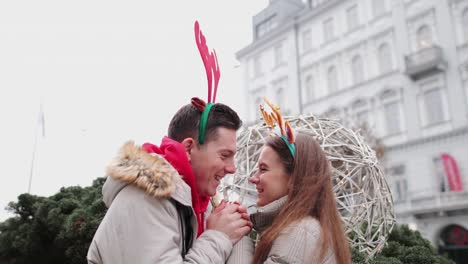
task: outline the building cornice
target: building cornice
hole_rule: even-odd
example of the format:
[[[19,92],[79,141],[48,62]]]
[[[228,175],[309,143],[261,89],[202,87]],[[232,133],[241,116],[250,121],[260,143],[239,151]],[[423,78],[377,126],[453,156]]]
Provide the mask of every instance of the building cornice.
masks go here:
[[[423,9],[412,15],[407,18],[407,21],[412,22],[425,17],[425,16],[432,15],[434,16],[435,14],[435,8],[431,6],[425,9]]]
[[[301,24],[313,19],[314,18],[319,15],[320,15],[329,10],[340,4],[344,3],[347,1],[339,0],[329,0],[315,7],[311,8],[309,7],[305,13],[299,16],[298,21]]]
[[[449,0],[450,4],[457,4],[462,1],[465,1],[463,0]]]
[[[410,140],[403,143],[391,146],[386,147],[386,151],[392,151],[405,149],[420,145],[423,145],[430,142],[439,141],[443,139],[451,138],[468,134],[468,126],[464,126],[464,127],[453,130],[446,133],[443,133],[432,136],[421,138],[414,140]]]
[[[374,34],[369,36],[369,39],[372,39],[374,41],[387,37],[389,35],[393,35],[395,31],[395,29],[393,25],[392,25],[388,27],[387,28],[380,31]]]
[[[346,93],[348,93],[360,87],[364,87],[366,85],[375,81],[378,81],[386,78],[390,76],[399,76],[403,74],[398,70],[396,69],[383,74],[382,74],[373,78],[368,79],[358,84],[355,84],[339,90],[333,93],[313,100],[303,104],[305,108],[324,102],[324,101],[333,100],[333,97],[340,96]]]
[[[252,53],[254,53],[265,46],[273,46],[274,40],[290,30],[293,29],[295,23],[294,18],[285,22],[283,25],[279,26],[270,32],[266,34],[262,37],[256,40],[247,46],[240,50],[235,54],[237,60],[241,60],[243,58],[248,56]]]
[[[236,59],[240,60],[243,58],[248,56],[259,49],[268,44],[277,37],[283,34],[289,30],[293,29],[295,24],[299,25],[315,17],[344,2],[346,2],[342,0],[329,0],[324,3],[313,8],[308,7],[301,11],[295,16],[288,20],[282,25],[273,30],[262,37],[254,41],[247,46],[236,52]]]

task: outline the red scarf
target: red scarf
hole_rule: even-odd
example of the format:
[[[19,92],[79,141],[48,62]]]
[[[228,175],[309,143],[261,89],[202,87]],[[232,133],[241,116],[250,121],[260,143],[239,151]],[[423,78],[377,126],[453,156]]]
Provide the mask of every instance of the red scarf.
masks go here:
[[[183,179],[191,188],[192,206],[195,212],[198,224],[198,230],[197,237],[203,233],[204,229],[204,214],[206,210],[211,196],[202,196],[198,194],[194,173],[187,157],[184,146],[180,143],[167,137],[163,137],[160,147],[159,147],[150,143],[143,144],[142,148],[148,153],[155,153],[162,156],[176,169]]]

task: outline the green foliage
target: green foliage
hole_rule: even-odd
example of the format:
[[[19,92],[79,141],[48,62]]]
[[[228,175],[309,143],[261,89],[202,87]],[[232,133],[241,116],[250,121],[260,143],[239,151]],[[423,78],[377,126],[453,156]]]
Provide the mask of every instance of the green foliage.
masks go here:
[[[352,263],[355,264],[366,264],[367,257],[366,256],[364,253],[359,252],[356,248],[352,248]]]
[[[7,209],[16,214],[0,224],[0,264],[61,264],[66,263],[75,264],[86,263],[86,254],[95,232],[106,212],[106,208],[102,200],[101,190],[105,180],[104,178],[97,178],[90,187],[71,187],[61,188],[59,192],[49,197],[43,197],[27,194],[18,195],[18,201],[10,203]],[[358,264],[454,264],[451,260],[438,255],[428,240],[423,239],[419,232],[410,230],[406,225],[394,227],[387,244],[381,253],[368,260],[364,254],[354,248],[352,256],[352,263]]]
[[[390,235],[386,245],[380,254],[369,260],[367,264],[454,264],[454,262],[445,257],[437,255],[435,248],[431,245],[429,241],[423,238],[419,232],[410,230],[407,225],[395,226]],[[353,249],[353,258],[352,260],[354,264],[366,264],[365,255]]]
[[[49,197],[43,197],[27,194],[18,195],[18,201],[9,203],[7,209],[16,215],[0,224],[0,263],[17,264],[35,263],[39,264],[86,263],[86,254],[93,236],[106,211],[102,198],[101,190],[104,182],[104,178],[94,180],[92,186],[83,188],[78,186],[63,188],[57,193]]]

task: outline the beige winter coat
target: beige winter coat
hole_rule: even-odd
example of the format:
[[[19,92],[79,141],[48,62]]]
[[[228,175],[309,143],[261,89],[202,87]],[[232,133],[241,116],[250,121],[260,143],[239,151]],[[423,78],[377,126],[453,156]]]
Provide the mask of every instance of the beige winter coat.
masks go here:
[[[192,207],[190,187],[183,181],[177,171],[161,156],[147,153],[139,147],[130,142],[122,147],[119,155],[107,169],[108,177],[103,188],[103,198],[108,210],[97,231],[90,246],[87,257],[88,263],[121,264],[186,263],[224,263],[229,255],[232,248],[232,244],[226,235],[220,232],[212,230],[207,230],[197,239],[193,237],[193,243],[183,260],[182,253],[185,240],[181,233],[187,233],[187,227],[180,218],[180,214],[176,207],[176,203],[184,206],[191,215],[189,221],[193,230],[192,234],[197,234],[197,221]]]
[[[285,228],[274,241],[266,261],[263,263],[270,264],[300,264],[304,263],[321,264],[336,264],[333,250],[328,250],[324,258],[320,263],[318,260],[318,255],[315,250],[318,246],[320,242],[320,225],[318,221],[312,217],[307,217]],[[251,220],[254,225],[254,229],[261,235],[272,223],[287,199],[287,195],[263,207],[260,207],[257,212],[251,215]],[[246,236],[235,244],[231,254],[227,262],[229,264],[248,264],[252,263],[255,248],[255,244],[253,240]]]

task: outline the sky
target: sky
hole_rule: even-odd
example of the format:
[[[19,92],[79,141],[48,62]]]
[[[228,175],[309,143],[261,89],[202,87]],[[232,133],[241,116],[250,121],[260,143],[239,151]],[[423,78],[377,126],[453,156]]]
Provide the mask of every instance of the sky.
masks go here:
[[[4,208],[20,194],[27,192],[31,168],[33,172],[31,194],[50,196],[64,186],[90,186],[93,179],[104,175],[106,165],[125,141],[132,140],[139,144],[146,142],[160,143],[172,115],[193,96],[207,98],[207,83],[203,65],[194,40],[193,22],[198,19],[209,48],[216,48],[221,71],[217,100],[232,106],[242,117],[246,115],[245,97],[241,82],[239,63],[235,58],[235,53],[252,42],[252,17],[268,5],[268,0],[205,1],[0,1],[0,145],[0,222],[11,215]],[[44,128],[39,123],[41,104],[44,115]],[[32,164],[34,148],[35,158]]]

